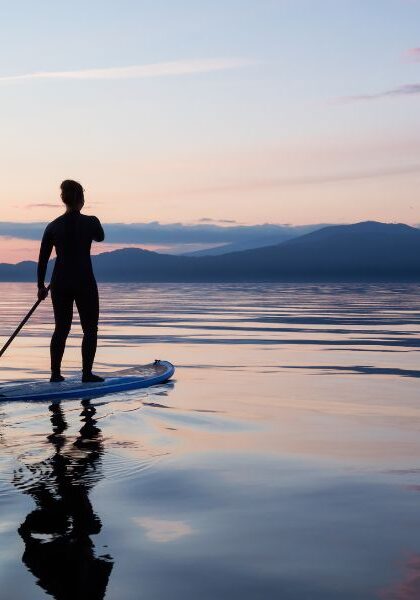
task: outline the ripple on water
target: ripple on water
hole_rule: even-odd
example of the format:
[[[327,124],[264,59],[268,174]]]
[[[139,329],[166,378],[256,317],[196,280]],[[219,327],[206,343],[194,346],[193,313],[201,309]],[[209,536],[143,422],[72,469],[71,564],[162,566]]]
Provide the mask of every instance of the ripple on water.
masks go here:
[[[0,499],[9,498],[18,493],[22,493],[36,496],[40,493],[49,493],[53,496],[60,493],[60,486],[69,482],[74,486],[81,486],[87,489],[91,489],[103,480],[110,481],[129,481],[134,480],[153,468],[168,452],[156,450],[152,452],[146,448],[141,457],[137,448],[135,457],[125,455],[115,450],[109,449],[105,451],[100,448],[79,447],[73,443],[60,453],[54,453],[42,460],[34,460],[34,452],[22,453],[17,460],[4,461],[0,466]],[[122,443],[110,443],[110,447],[120,445],[124,451],[126,444]]]
[[[1,440],[2,456],[0,463],[0,502],[21,493],[31,496],[37,501],[40,494],[48,494],[52,497],[58,496],[63,485],[81,486],[88,490],[102,481],[127,481],[136,479],[155,466],[160,459],[168,454],[168,450],[156,445],[145,446],[145,441],[115,433],[115,422],[129,418],[137,434],[143,427],[146,434],[145,419],[137,417],[145,399],[156,399],[156,394],[132,394],[120,394],[94,403],[81,405],[76,401],[48,406],[21,403],[12,407],[12,414],[3,418],[4,435]],[[162,388],[158,388],[158,395],[162,394]]]
[[[13,460],[6,460],[2,459],[0,462],[0,501],[4,499],[8,498],[16,493],[12,483],[11,482],[13,475],[13,470],[15,463]]]
[[[132,480],[154,468],[161,459],[170,453],[163,451],[154,455],[149,455],[139,459],[138,457],[134,458],[111,452],[108,452],[104,458],[104,462],[103,467],[104,475],[107,480]]]

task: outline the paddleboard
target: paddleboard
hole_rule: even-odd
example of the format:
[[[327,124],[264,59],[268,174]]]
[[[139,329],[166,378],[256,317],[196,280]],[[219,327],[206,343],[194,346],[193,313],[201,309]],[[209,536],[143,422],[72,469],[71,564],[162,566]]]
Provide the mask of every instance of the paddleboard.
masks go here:
[[[63,382],[55,383],[34,381],[18,384],[5,384],[0,387],[0,401],[16,401],[57,400],[73,398],[81,399],[92,398],[114,393],[144,388],[163,383],[170,379],[176,370],[170,362],[158,360],[153,363],[132,368],[126,370],[124,375],[106,377],[105,382],[93,383],[82,383],[80,378],[68,378]]]

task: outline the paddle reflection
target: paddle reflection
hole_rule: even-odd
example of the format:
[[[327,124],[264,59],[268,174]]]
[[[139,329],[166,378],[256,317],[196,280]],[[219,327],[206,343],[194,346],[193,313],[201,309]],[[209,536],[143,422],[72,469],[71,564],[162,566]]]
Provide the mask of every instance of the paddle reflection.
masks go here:
[[[114,561],[109,555],[97,556],[91,536],[98,534],[102,527],[101,520],[94,511],[89,496],[90,491],[102,477],[102,465],[103,443],[101,433],[94,418],[97,409],[87,400],[82,403],[83,408],[81,414],[83,425],[76,440],[70,445],[64,433],[68,427],[60,404],[50,405],[52,432],[47,438],[54,448],[54,454],[48,459],[30,467],[33,477],[31,484],[24,491],[35,500],[36,507],[26,518],[17,531],[26,545],[22,559],[27,568],[37,579],[37,584],[57,600],[80,599],[103,600]]]

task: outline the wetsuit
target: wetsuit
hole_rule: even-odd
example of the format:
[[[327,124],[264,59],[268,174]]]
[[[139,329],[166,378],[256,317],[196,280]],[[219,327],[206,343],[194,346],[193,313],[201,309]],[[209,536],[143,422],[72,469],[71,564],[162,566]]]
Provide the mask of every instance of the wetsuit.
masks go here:
[[[97,217],[84,215],[77,211],[72,211],[64,214],[49,224],[45,230],[41,245],[38,266],[38,287],[43,288],[48,263],[53,247],[55,247],[57,256],[51,281],[51,292],[55,321],[55,329],[51,342],[51,372],[59,375],[67,337],[71,328],[73,313],[73,302],[77,306],[84,335],[82,345],[83,373],[88,375],[91,371],[96,351],[99,310],[98,290],[91,263],[90,250],[92,241],[104,241],[103,229]]]

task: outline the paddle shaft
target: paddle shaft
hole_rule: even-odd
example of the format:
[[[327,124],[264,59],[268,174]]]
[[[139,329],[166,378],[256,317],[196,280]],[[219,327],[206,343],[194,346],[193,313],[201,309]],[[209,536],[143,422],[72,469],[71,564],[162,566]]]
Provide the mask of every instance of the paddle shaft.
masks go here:
[[[0,357],[1,357],[24,326],[30,318],[35,311],[39,305],[43,300],[39,299],[36,302],[21,322],[8,340],[0,350]],[[46,287],[47,293],[50,289],[50,286]]]

